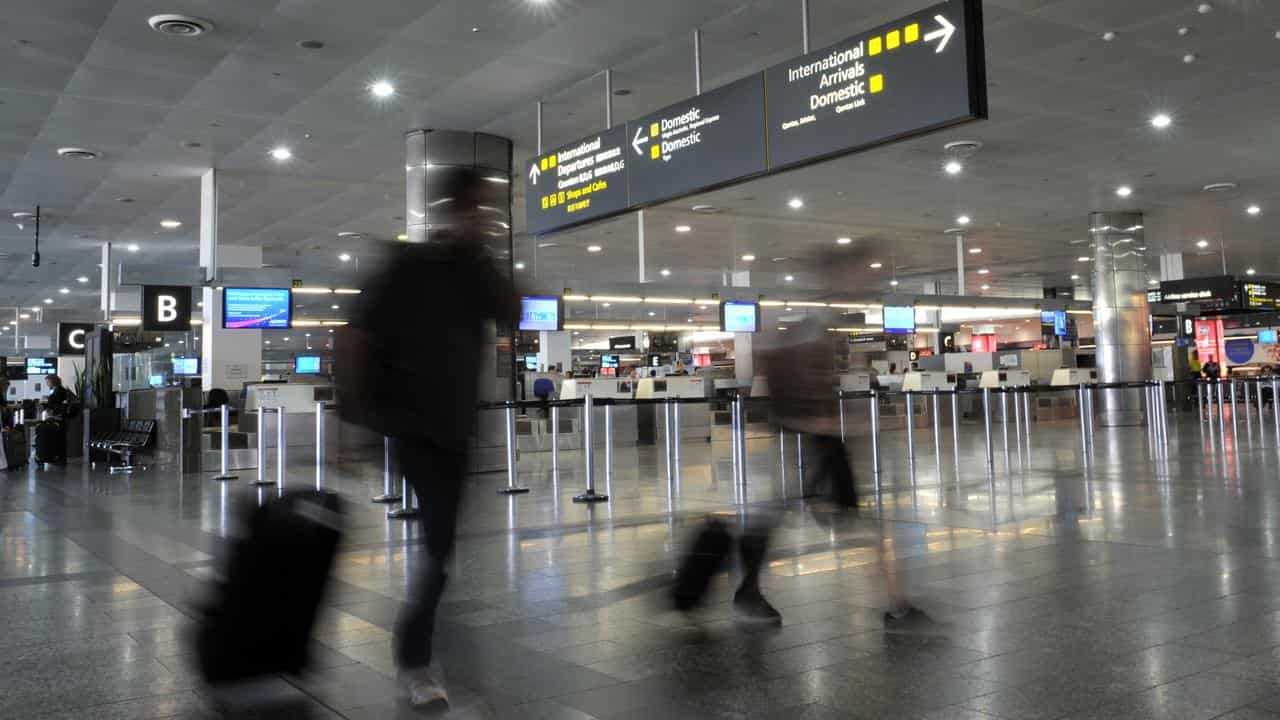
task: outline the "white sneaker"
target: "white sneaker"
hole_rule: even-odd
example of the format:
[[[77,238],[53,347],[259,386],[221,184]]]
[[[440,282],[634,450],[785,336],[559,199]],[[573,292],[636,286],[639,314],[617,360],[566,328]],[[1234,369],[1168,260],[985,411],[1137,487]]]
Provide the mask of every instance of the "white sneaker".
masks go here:
[[[401,673],[401,679],[406,691],[410,705],[416,708],[422,708],[437,703],[448,704],[448,697],[442,674],[438,674],[430,668],[424,668]]]

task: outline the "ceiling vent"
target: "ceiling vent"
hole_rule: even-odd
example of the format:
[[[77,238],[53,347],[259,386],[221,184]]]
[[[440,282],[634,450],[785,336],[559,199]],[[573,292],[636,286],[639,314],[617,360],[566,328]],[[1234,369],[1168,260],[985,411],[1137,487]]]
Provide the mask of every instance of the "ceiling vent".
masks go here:
[[[98,157],[97,153],[87,149],[71,147],[65,147],[57,149],[57,154],[61,157],[67,159],[85,160],[90,159],[94,159]]]
[[[714,214],[720,212],[719,208],[715,206],[707,204],[699,204],[691,207],[692,212],[703,214]]]
[[[1221,182],[1217,183],[1212,183],[1204,186],[1202,191],[1209,192],[1223,192],[1237,189],[1238,185],[1236,183],[1228,182]]]
[[[966,159],[974,156],[983,148],[983,142],[972,140],[960,140],[945,144],[944,149],[948,156],[958,159]]]
[[[185,15],[173,14],[160,14],[149,18],[148,23],[152,29],[162,34],[189,37],[201,35],[212,31],[214,25],[207,20]]]

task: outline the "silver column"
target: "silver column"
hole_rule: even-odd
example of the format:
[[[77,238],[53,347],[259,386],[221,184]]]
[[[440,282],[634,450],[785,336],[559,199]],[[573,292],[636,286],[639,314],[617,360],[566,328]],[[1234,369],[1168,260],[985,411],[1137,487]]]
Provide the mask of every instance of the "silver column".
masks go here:
[[[266,467],[265,420],[266,415],[265,408],[259,407],[258,412],[258,426],[256,436],[256,447],[258,456],[256,478],[251,484],[257,486],[274,485],[275,481],[266,478]]]
[[[880,489],[881,462],[879,438],[880,425],[878,407],[878,392],[873,390],[869,399],[871,440],[873,472],[877,494]]]
[[[282,492],[285,486],[286,468],[286,410],[284,406],[276,408],[277,420],[277,489]]]
[[[594,458],[592,420],[592,400],[589,387],[584,395],[581,418],[582,434],[582,449],[586,487],[583,493],[573,498],[574,503],[591,503],[607,501],[609,496],[596,493],[594,486]]]
[[[229,406],[226,404],[222,404],[219,409],[221,442],[220,451],[220,474],[213,479],[223,481],[238,479],[237,476],[229,475]],[[41,419],[44,419],[43,410]]]
[[[907,449],[907,453],[910,470],[914,471],[915,463],[914,434],[914,414],[913,395],[909,390],[905,394]]]
[[[990,395],[990,388],[982,388],[982,411],[983,415],[986,461],[988,472],[994,468],[994,457],[992,440],[991,435],[991,418]]]
[[[1095,246],[1094,289],[1093,306],[1097,352],[1098,379],[1100,383],[1145,382],[1152,380],[1151,342],[1144,262],[1145,246],[1142,214],[1121,212],[1091,213],[1089,218],[1091,238]],[[1126,389],[1103,389],[1100,420],[1104,427],[1137,425],[1143,422],[1141,391]]]
[[[315,478],[317,491],[323,490],[324,470],[325,443],[324,422],[324,403],[319,401],[315,403],[316,420],[315,433],[316,450],[315,453]]]
[[[372,498],[372,502],[389,504],[401,501],[401,495],[395,493],[392,483],[392,440],[388,437],[384,437],[384,481],[383,494]]]

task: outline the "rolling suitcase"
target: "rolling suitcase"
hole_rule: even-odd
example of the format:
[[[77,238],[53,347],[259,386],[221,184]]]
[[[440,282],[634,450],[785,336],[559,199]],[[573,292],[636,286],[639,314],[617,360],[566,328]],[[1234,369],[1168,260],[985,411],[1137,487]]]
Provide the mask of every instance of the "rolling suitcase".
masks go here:
[[[35,462],[39,464],[45,464],[57,462],[63,459],[66,454],[62,451],[63,435],[61,422],[57,420],[43,420],[35,425],[33,434],[35,454]]]
[[[306,665],[311,632],[336,551],[340,533],[340,500],[334,493],[310,490],[289,492],[252,510],[247,536],[230,546],[224,580],[215,591],[212,604],[207,607],[195,630],[194,644],[200,669],[211,685],[284,672],[297,672]]]
[[[27,465],[27,446],[25,434],[23,430],[16,428],[3,432],[3,447],[6,463],[4,469],[9,470],[19,469]]]
[[[713,577],[723,565],[731,549],[732,539],[727,527],[722,521],[710,519],[698,534],[689,552],[678,569],[672,592],[675,607],[680,610],[688,610],[696,606],[702,599]]]

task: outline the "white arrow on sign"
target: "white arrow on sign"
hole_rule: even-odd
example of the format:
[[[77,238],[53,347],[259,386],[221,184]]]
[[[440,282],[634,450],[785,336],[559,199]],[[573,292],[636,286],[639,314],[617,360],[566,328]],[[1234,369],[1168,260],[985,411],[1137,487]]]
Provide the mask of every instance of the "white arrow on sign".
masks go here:
[[[931,42],[939,38],[942,40],[935,52],[940,54],[944,51],[955,31],[955,26],[942,15],[936,15],[934,19],[939,23],[941,27],[926,34],[924,38],[926,42]]]
[[[540,172],[538,165],[535,163],[531,168],[529,175],[530,180],[532,184],[536,185]]]
[[[643,156],[644,154],[641,146],[645,140],[643,136],[644,131],[644,127],[637,127],[637,131],[633,139],[632,144],[633,148],[638,155]]]

